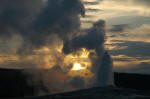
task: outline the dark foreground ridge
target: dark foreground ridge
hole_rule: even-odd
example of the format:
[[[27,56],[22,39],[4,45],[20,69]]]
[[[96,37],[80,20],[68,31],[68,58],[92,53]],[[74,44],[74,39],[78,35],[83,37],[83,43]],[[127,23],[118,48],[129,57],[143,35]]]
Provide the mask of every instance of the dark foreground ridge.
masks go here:
[[[83,90],[77,91],[65,93],[52,95],[48,95],[35,97],[17,98],[18,99],[150,99],[150,94],[147,93],[149,92],[143,91],[139,91],[131,89],[122,88],[112,87],[98,87],[96,88],[85,89]]]
[[[90,98],[97,99],[97,98],[99,99],[150,99],[150,97],[146,98],[145,98],[147,96],[150,96],[150,76],[148,75],[135,74],[119,73],[114,73],[115,85],[120,88],[113,87],[101,88],[94,88],[88,89],[72,92],[64,93],[60,94],[50,95],[38,97],[32,97],[34,96],[36,95],[37,88],[39,88],[38,84],[34,84],[34,83],[29,85],[27,80],[31,80],[22,72],[25,70],[5,69],[0,69],[0,99],[21,97],[23,98],[23,99],[61,99],[92,99]],[[30,97],[32,98],[25,98],[22,97],[25,97]],[[141,98],[141,97],[144,97],[142,96],[146,96],[144,98]],[[39,86],[42,88],[42,85]],[[126,97],[127,98],[122,98],[122,97]],[[136,97],[140,97],[138,98]],[[114,98],[111,98],[112,97]],[[128,98],[129,97],[131,98]]]
[[[51,95],[37,96],[25,97],[23,98],[24,97],[16,98],[2,98],[5,99],[150,99],[150,95],[148,91],[142,91],[130,89],[123,88],[111,87],[96,87],[98,88],[93,88],[87,89],[71,92],[62,93],[58,94]]]

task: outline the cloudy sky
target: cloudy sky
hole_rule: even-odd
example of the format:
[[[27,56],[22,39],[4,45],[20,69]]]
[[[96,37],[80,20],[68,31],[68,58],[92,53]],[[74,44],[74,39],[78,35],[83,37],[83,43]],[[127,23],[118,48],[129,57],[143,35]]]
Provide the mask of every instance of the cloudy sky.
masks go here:
[[[55,9],[56,6],[49,3],[47,4],[48,0],[26,0],[22,0],[25,2],[20,2],[17,0],[14,2],[7,0],[1,0],[0,9],[0,30],[1,28],[0,37],[0,67],[5,68],[17,68],[24,67],[26,68],[38,65],[39,67],[44,64],[46,66],[51,67],[51,65],[56,65],[56,60],[61,60],[60,57],[63,57],[60,50],[62,47],[62,41],[66,41],[66,37],[70,39],[73,34],[77,30],[80,23],[78,19],[78,15],[84,16],[84,12],[82,4],[77,4],[78,6],[74,5],[74,9],[68,10],[71,7],[67,4],[74,4],[70,2],[69,3],[65,2],[67,6],[65,9],[66,10],[59,8],[61,2],[55,2],[55,0],[50,0],[48,1],[53,1],[54,4],[57,4],[58,9]],[[150,74],[150,27],[150,0],[82,0],[84,4],[86,10],[85,17],[81,17],[81,28],[86,29],[92,27],[92,24],[100,19],[105,20],[106,24],[106,32],[107,39],[105,43],[105,47],[111,55],[114,61],[114,71],[124,72],[139,73]],[[30,56],[22,56],[22,51],[30,53]],[[28,49],[32,49],[32,51],[38,53],[33,53]],[[69,24],[64,24],[67,20]],[[24,6],[15,6],[19,4]],[[73,13],[71,11],[73,10],[77,10]],[[57,33],[57,36],[52,34]],[[64,28],[63,32],[60,30]],[[47,8],[43,8],[47,5]],[[17,55],[13,54],[17,52]],[[52,16],[54,13],[55,17]],[[47,27],[51,27],[50,29]],[[69,33],[73,33],[70,35]],[[29,44],[25,44],[25,42]],[[51,45],[50,47],[47,45]]]
[[[149,3],[150,5],[150,0],[83,0],[86,8],[86,17],[82,19],[82,24],[83,28],[87,28],[91,26],[91,23],[100,19],[104,19],[106,21],[107,27],[106,25],[107,35],[106,49],[109,50],[114,60],[114,66],[115,64],[114,71],[125,72],[150,74],[150,38],[150,10]]]

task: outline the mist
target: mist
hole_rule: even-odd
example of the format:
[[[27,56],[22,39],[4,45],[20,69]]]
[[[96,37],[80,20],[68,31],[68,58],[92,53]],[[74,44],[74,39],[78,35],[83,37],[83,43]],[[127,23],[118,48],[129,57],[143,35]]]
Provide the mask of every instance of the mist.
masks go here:
[[[13,64],[21,66],[24,70],[24,74],[30,78],[29,85],[36,85],[37,89],[37,94],[50,93],[58,93],[62,92],[69,91],[97,86],[106,86],[114,84],[109,80],[113,78],[112,71],[112,63],[111,58],[108,53],[105,49],[104,44],[106,40],[105,37],[105,20],[100,20],[94,23],[92,27],[86,30],[87,31],[82,34],[80,17],[84,17],[86,13],[83,3],[79,0],[17,0],[12,0],[14,1],[6,0],[0,0],[0,40],[2,47],[0,51],[1,54],[7,55],[9,54],[13,56],[15,60],[13,62],[9,61],[9,63],[5,66],[11,67]],[[85,58],[80,60],[85,60],[82,64],[86,62],[89,64],[85,66],[86,70],[80,70],[80,72],[71,70],[73,67],[74,62],[79,61],[78,59],[71,58],[77,56],[77,57],[81,56],[80,52],[82,53],[84,48],[89,54]],[[3,63],[5,65],[5,59]]]

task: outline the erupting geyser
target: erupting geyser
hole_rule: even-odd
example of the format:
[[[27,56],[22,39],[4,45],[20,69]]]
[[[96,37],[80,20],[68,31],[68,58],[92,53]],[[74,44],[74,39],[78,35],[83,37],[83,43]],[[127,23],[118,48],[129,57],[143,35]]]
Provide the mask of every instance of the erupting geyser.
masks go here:
[[[112,60],[110,56],[107,51],[106,52],[104,47],[105,37],[105,21],[103,20],[99,20],[99,21],[94,23],[92,28],[88,29],[86,34],[85,35],[81,35],[73,38],[73,39],[66,42],[65,42],[63,50],[65,54],[66,53],[67,54],[75,52],[83,48],[90,51],[89,52],[88,58],[91,60],[91,65],[90,70],[94,75],[94,80],[93,78],[94,85],[101,86],[106,86],[113,85],[113,75],[112,66],[113,68]],[[81,69],[82,67],[78,64],[74,67],[77,67]]]
[[[98,80],[99,84],[101,87],[105,87],[110,85],[114,85],[113,78],[114,80],[113,75],[113,62],[108,52],[105,52],[103,57],[102,60],[101,64],[99,68],[98,75]]]
[[[3,48],[0,51],[4,56],[12,56],[12,61],[6,60],[5,59],[1,61],[1,64],[12,65],[17,66],[21,68],[30,68],[25,73],[31,76],[33,81],[30,80],[30,84],[35,85],[43,85],[47,88],[50,93],[63,92],[78,89],[96,86],[107,86],[112,84],[112,66],[112,61],[109,55],[105,50],[104,46],[105,38],[105,20],[100,20],[94,23],[92,27],[83,31],[81,29],[81,24],[80,17],[85,17],[85,9],[83,3],[79,0],[0,0],[0,43]],[[42,89],[38,91],[41,92]]]

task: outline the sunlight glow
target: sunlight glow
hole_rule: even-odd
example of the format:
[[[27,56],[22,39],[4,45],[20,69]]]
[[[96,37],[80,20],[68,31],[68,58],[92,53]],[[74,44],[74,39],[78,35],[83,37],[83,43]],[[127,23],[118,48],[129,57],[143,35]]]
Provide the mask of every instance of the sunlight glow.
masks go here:
[[[78,63],[74,63],[72,70],[76,70],[74,71],[85,69],[85,68],[81,66],[82,65]]]

